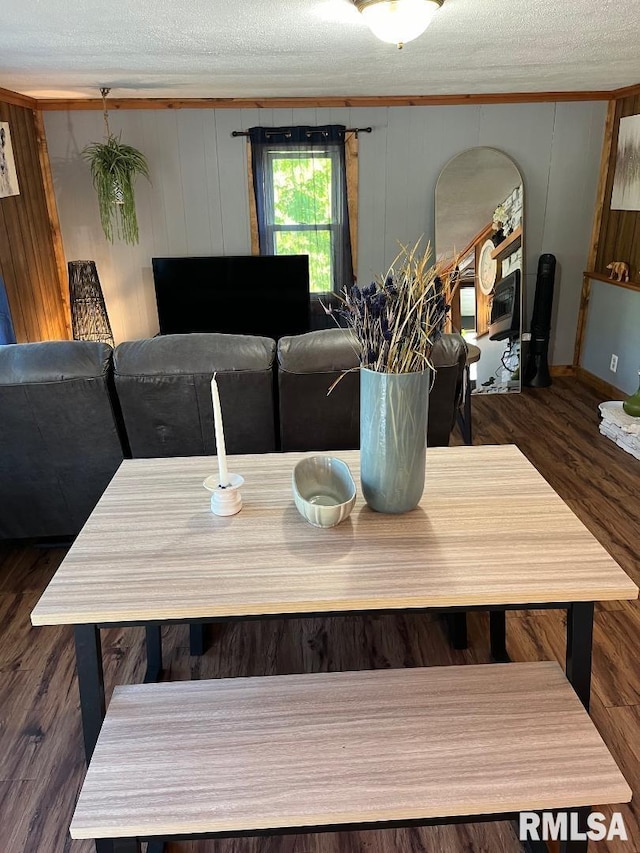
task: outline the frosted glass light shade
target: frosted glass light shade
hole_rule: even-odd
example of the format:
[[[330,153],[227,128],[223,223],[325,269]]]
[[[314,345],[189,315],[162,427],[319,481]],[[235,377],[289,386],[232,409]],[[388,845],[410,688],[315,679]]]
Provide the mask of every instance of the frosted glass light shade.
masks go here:
[[[355,5],[361,13],[372,32],[381,40],[388,43],[397,44],[400,48],[404,44],[415,39],[425,31],[444,0],[355,0]]]

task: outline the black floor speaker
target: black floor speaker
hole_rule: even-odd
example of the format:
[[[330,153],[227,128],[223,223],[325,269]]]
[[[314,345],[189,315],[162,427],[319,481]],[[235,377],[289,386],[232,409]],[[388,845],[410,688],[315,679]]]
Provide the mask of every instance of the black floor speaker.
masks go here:
[[[531,329],[531,339],[523,377],[524,386],[532,387],[549,387],[552,383],[548,362],[548,353],[553,305],[556,259],[553,254],[542,254],[539,259]]]

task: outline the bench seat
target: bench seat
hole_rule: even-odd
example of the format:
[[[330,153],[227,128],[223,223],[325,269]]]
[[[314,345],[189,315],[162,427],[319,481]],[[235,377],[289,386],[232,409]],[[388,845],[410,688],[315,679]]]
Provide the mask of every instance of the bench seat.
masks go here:
[[[116,687],[70,827],[72,838],[157,838],[207,834],[245,834],[254,831],[429,819],[500,814],[630,801],[631,790],[556,662],[545,662],[276,676]]]

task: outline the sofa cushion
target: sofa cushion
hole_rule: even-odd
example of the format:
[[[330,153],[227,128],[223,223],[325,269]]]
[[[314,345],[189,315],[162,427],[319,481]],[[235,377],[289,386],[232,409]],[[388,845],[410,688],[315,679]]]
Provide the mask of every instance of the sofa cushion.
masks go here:
[[[428,438],[428,446],[448,446],[450,435],[455,425],[457,414],[462,401],[463,387],[463,377],[467,354],[467,345],[460,334],[445,334],[433,345],[432,360],[436,373],[429,397]]]
[[[102,343],[83,341],[49,341],[0,346],[0,385],[31,384],[95,378],[105,376],[110,369],[112,356],[111,347]]]
[[[271,370],[275,356],[275,341],[266,337],[221,334],[194,333],[190,334],[167,335],[121,343],[116,349],[114,355],[114,366],[117,376],[157,376],[211,374],[213,370],[222,372]]]
[[[101,343],[72,341],[53,341],[37,343],[0,346],[0,538],[15,539],[74,535],[78,533],[122,460],[123,452],[110,392],[111,348]]]
[[[352,332],[346,329],[336,328],[335,329],[315,331],[297,336],[282,337],[278,343],[278,364],[280,369],[286,372],[298,374],[325,373],[347,370],[359,366],[359,344]]]
[[[341,450],[359,447],[360,380],[358,370],[358,343],[349,329],[330,329],[281,339],[278,346],[279,411],[281,448],[285,451]],[[447,446],[461,400],[463,372],[466,359],[466,344],[460,335],[444,335],[434,346],[432,357],[436,372],[429,399],[428,433],[427,440],[430,446]],[[329,389],[338,380],[330,394]]]
[[[275,451],[275,434],[273,392],[273,365],[275,354],[275,341],[261,337],[235,335],[196,333],[188,335],[170,335],[123,343],[116,348],[114,358],[115,382],[133,458],[204,455],[216,453],[210,382],[216,372],[223,415],[227,451],[232,454]]]

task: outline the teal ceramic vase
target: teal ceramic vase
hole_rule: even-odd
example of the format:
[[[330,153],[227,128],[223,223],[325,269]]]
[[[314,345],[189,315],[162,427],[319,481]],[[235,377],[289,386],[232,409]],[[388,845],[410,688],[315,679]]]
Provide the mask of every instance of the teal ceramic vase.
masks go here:
[[[633,417],[640,417],[640,383],[638,389],[638,390],[623,402],[623,410],[629,415]],[[639,384],[640,382],[640,370],[639,372]]]
[[[424,492],[428,403],[431,371],[403,374],[381,373],[361,368],[360,434],[361,482],[363,495],[367,503],[373,510],[383,513],[404,513],[416,508]]]

